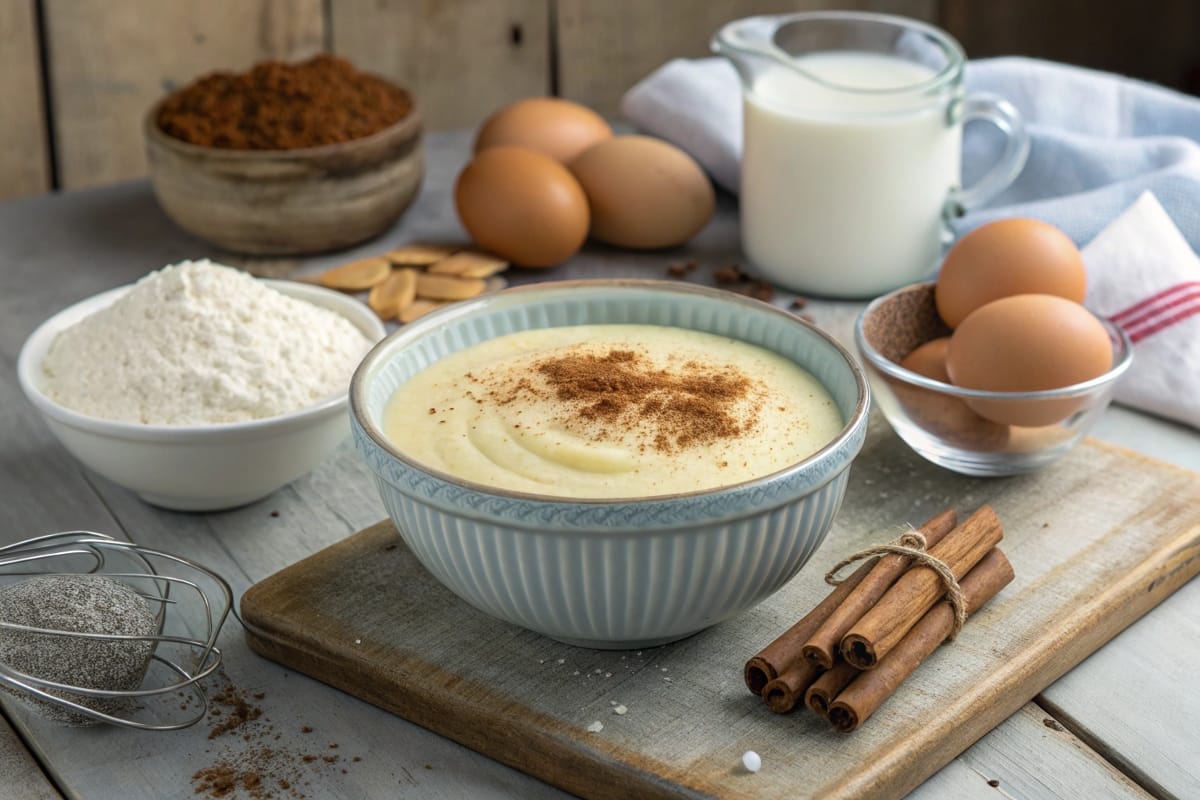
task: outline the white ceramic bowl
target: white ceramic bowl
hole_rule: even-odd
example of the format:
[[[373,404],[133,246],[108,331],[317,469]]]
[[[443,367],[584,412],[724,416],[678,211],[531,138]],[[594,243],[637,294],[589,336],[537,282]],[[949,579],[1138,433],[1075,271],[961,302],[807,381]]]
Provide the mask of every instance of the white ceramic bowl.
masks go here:
[[[40,389],[41,364],[57,333],[112,303],[132,287],[126,286],[101,293],[62,310],[39,326],[24,343],[18,359],[18,377],[23,390],[63,446],[89,469],[136,493],[151,504],[178,510],[203,511],[234,507],[258,500],[311,470],[334,450],[349,432],[346,420],[347,392],[342,392],[298,411],[259,420],[224,424],[172,426],[109,421],[68,409],[47,397]],[[382,338],[386,331],[376,316],[358,300],[324,288],[286,281],[264,281],[281,292],[342,314],[374,342]]]
[[[679,639],[753,607],[788,582],[822,542],[842,501],[850,464],[864,442],[869,398],[866,380],[853,358],[829,336],[785,311],[726,292],[671,281],[561,281],[507,290],[450,306],[406,326],[375,347],[359,366],[351,385],[352,425],[358,449],[375,474],[382,499],[406,544],[437,579],[473,606],[493,616],[572,644],[601,648],[639,648]],[[385,405],[396,388],[432,362],[489,338],[517,331],[594,323],[639,323],[683,327],[736,338],[774,350],[811,371],[830,392],[847,423],[833,441],[805,460],[762,478],[712,490],[657,497],[578,500],[503,490],[462,480],[420,464],[399,451],[383,435],[381,421]]]

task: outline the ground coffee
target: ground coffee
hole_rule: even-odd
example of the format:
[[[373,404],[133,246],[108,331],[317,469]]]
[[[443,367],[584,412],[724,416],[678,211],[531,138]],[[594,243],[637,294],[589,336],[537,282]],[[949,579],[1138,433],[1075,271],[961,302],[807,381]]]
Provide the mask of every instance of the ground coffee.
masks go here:
[[[371,135],[401,120],[412,111],[412,98],[406,91],[378,77],[361,72],[344,59],[324,53],[299,63],[265,61],[242,73],[214,72],[169,95],[158,112],[157,123],[168,135],[196,145],[239,150],[287,150],[328,145]]]

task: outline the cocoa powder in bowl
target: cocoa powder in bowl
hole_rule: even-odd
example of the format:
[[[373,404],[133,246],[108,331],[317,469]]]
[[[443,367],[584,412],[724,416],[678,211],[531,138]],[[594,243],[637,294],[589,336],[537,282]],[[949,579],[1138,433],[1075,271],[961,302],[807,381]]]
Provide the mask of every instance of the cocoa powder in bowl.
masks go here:
[[[896,293],[891,298],[877,306],[863,322],[863,333],[868,343],[885,358],[898,364],[915,348],[933,339],[950,335],[951,330],[938,316],[934,299],[934,283],[914,285]]]
[[[264,62],[245,73],[209,75],[163,99],[150,110],[142,123],[154,193],[167,215],[186,231],[231,252],[266,255],[311,254],[355,245],[388,229],[414,200],[424,175],[420,104],[401,87],[359,71],[341,58],[323,55],[301,63]]]
[[[301,62],[264,61],[246,72],[214,72],[169,95],[158,110],[157,123],[167,135],[195,145],[238,150],[287,150],[325,146],[368,136],[397,123],[412,111],[412,98],[405,90],[376,76],[359,71],[349,61],[329,54],[322,54]]]

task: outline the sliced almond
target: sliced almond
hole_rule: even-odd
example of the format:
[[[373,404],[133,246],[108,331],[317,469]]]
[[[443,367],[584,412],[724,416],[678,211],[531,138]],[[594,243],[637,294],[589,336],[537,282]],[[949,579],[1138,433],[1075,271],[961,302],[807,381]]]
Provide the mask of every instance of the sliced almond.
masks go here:
[[[395,318],[401,310],[410,304],[415,300],[417,272],[411,268],[394,269],[385,280],[371,288],[368,298],[368,305],[384,321]]]
[[[398,313],[398,320],[402,323],[408,323],[430,312],[447,304],[447,303],[439,301],[418,298]]]
[[[476,278],[459,278],[454,276],[425,273],[419,273],[417,277],[416,294],[422,298],[436,300],[465,300],[481,294],[486,288],[486,281]]]
[[[391,264],[386,258],[370,257],[347,263],[324,272],[318,277],[322,286],[348,291],[360,291],[368,289],[385,280],[391,274]]]
[[[502,262],[502,266],[495,268],[492,266],[487,266],[481,265],[464,270],[459,277],[470,278],[491,278],[499,273],[507,270],[509,266],[508,262]]]
[[[462,248],[451,245],[442,245],[419,243],[412,243],[394,249],[383,255],[393,264],[399,266],[424,266],[432,264],[453,254]]]
[[[463,251],[447,257],[431,265],[428,270],[430,273],[455,275],[461,277],[486,278],[508,269],[509,262],[487,254],[474,251]]]

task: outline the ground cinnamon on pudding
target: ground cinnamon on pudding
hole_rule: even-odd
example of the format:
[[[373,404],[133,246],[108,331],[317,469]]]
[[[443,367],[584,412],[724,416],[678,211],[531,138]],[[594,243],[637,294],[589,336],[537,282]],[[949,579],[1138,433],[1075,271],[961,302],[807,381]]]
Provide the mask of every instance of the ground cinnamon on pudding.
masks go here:
[[[643,430],[645,439],[639,446],[667,452],[741,435],[758,425],[758,405],[742,403],[753,396],[755,383],[733,365],[709,366],[690,359],[673,368],[658,368],[636,350],[616,346],[601,354],[576,346],[564,353],[534,363],[534,372],[544,380],[538,382],[526,377],[489,387],[489,398],[501,404],[511,403],[523,394],[554,397],[566,406],[565,424],[599,442],[607,439],[609,426]]]

